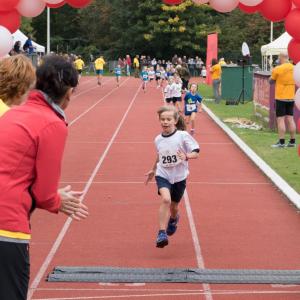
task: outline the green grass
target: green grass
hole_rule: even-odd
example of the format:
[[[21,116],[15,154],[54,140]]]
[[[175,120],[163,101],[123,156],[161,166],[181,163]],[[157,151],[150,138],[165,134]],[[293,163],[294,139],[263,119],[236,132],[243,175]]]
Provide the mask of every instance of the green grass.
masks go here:
[[[299,179],[300,171],[300,159],[297,153],[297,148],[272,149],[270,146],[278,140],[278,136],[276,132],[274,132],[267,128],[263,128],[262,130],[258,131],[247,129],[240,129],[230,125],[228,126],[241,138],[264,160],[300,194],[300,183]],[[229,106],[225,105],[224,101],[218,105],[213,102],[207,101],[204,100],[204,104],[208,107],[222,120],[233,117],[240,117],[255,120],[253,103],[249,102],[245,104],[241,104],[237,106]],[[212,91],[212,87],[204,85],[200,85],[199,91],[204,98],[213,99]],[[297,140],[300,141],[300,136],[297,134]],[[287,139],[288,135],[286,135]]]

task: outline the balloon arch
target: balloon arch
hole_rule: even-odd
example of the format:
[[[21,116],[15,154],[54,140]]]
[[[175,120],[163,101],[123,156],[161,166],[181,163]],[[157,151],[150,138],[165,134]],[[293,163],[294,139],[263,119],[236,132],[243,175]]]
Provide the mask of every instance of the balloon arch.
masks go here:
[[[275,22],[284,21],[286,30],[293,38],[288,46],[288,52],[291,59],[299,65],[300,61],[300,0],[214,0],[191,0],[196,4],[200,5],[205,4],[209,5],[218,12],[226,13],[238,8],[248,14],[259,12],[265,19]],[[12,33],[16,31],[20,25],[21,16],[28,17],[35,17],[42,13],[45,7],[57,8],[67,4],[75,8],[81,8],[90,4],[93,0],[0,0],[0,57],[5,55],[13,48],[13,42]],[[164,4],[175,5],[181,4],[185,0],[163,0]],[[300,87],[300,77],[298,83]]]

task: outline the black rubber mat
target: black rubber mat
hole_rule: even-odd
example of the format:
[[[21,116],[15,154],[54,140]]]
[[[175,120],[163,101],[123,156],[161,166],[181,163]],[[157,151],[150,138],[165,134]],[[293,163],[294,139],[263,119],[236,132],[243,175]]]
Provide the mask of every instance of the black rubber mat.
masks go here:
[[[197,269],[170,269],[148,268],[121,268],[99,267],[56,267],[53,272],[49,275],[47,280],[51,282],[98,282],[121,283],[200,283],[223,284],[300,284],[300,270],[231,270]]]

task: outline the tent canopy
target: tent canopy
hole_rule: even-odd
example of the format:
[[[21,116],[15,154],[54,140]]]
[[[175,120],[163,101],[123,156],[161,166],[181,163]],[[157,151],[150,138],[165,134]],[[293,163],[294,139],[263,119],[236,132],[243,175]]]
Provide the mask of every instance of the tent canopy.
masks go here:
[[[292,38],[287,32],[285,32],[278,38],[272,42],[268,44],[261,47],[261,52],[263,56],[279,55],[280,53],[284,52],[288,53],[287,52],[288,45]]]
[[[22,48],[28,38],[26,35],[19,30],[16,31],[16,32],[12,34],[14,41],[14,43],[18,41],[21,41],[21,48]],[[37,42],[32,41],[33,47],[37,48],[36,49],[36,52],[41,53],[45,53],[45,47],[36,43]]]

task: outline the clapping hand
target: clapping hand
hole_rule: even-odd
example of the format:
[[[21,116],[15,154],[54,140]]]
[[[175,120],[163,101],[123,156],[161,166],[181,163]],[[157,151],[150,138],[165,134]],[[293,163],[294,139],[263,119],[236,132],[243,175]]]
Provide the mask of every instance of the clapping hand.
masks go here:
[[[83,195],[83,192],[73,191],[71,190],[71,186],[69,185],[65,187],[58,190],[58,194],[60,195],[61,199],[61,205],[59,209],[62,212],[73,219],[79,221],[86,218],[89,214],[88,211],[88,207],[83,204],[81,200],[81,196]]]

